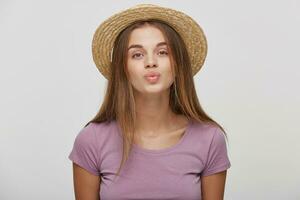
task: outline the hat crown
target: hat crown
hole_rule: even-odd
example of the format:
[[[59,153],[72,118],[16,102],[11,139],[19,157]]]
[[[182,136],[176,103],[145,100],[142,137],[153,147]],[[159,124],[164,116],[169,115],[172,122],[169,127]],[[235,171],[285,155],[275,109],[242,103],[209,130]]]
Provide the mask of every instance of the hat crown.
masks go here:
[[[132,7],[133,9],[136,8],[150,7],[159,7],[157,5],[151,4],[138,4]]]

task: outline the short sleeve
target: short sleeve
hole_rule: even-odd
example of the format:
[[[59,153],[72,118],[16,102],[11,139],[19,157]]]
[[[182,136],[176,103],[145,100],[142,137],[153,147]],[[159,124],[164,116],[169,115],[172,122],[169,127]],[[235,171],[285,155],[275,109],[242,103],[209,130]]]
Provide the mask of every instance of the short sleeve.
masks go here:
[[[94,175],[99,176],[100,174],[100,169],[98,165],[98,160],[97,151],[95,143],[95,133],[91,124],[89,124],[89,125],[81,129],[81,130],[77,135],[74,142],[72,150],[68,157],[69,159],[89,172]]]
[[[218,127],[217,127],[212,138],[207,157],[207,161],[203,170],[201,173],[201,176],[206,176],[210,175],[226,170],[226,169],[230,168],[231,164],[229,159],[228,157],[226,143],[224,132]]]

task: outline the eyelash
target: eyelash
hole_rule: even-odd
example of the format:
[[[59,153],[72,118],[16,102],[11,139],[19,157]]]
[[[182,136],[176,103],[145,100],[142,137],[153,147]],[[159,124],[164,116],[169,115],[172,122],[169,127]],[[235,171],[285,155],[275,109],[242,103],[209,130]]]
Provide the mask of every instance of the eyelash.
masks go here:
[[[159,51],[159,53],[163,52],[163,54],[168,55],[168,52],[164,50],[163,51]],[[135,58],[135,55],[138,55],[142,53],[136,53],[132,55],[132,58]]]

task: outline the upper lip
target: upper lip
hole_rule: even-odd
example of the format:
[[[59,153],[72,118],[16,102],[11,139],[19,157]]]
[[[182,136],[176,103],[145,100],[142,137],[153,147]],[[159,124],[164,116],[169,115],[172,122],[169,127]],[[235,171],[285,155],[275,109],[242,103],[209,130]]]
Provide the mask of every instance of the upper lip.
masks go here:
[[[161,74],[157,72],[147,72],[149,73],[145,74],[145,77],[154,76],[159,76]]]

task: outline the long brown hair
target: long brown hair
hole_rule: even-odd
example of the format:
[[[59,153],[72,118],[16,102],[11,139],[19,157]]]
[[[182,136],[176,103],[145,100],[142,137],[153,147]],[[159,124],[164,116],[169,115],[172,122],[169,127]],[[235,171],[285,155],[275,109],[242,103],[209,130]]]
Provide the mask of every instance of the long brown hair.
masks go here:
[[[135,101],[133,94],[133,89],[128,79],[128,73],[126,65],[127,61],[127,51],[130,34],[134,29],[147,25],[151,25],[159,29],[163,34],[168,46],[170,54],[172,68],[175,78],[173,83],[170,88],[170,94],[169,103],[172,111],[177,114],[182,114],[190,120],[195,120],[202,123],[209,123],[218,126],[224,133],[227,139],[227,134],[221,126],[209,116],[205,112],[202,108],[198,100],[194,84],[190,60],[187,49],[184,42],[178,33],[170,26],[164,22],[156,19],[137,21],[127,27],[119,34],[114,43],[111,68],[111,74],[108,80],[104,101],[95,117],[86,124],[85,126],[92,122],[97,123],[114,121],[115,119],[122,133],[123,141],[123,145],[122,160],[116,175],[118,176],[123,165],[127,160],[132,149],[133,137],[136,122]]]

